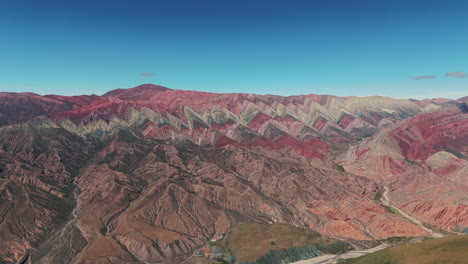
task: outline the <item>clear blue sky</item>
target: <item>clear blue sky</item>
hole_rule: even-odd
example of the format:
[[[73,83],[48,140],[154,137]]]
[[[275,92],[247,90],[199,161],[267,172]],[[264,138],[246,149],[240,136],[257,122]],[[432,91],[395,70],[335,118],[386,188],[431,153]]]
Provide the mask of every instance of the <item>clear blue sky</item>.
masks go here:
[[[102,0],[45,1],[1,0],[0,5],[0,91],[30,91],[42,94],[100,94],[115,88],[128,88],[144,83],[155,83],[175,89],[196,90],[214,92],[252,92],[262,94],[270,93],[284,95],[316,93],[342,95],[384,95],[396,97],[441,97],[456,98],[468,94],[468,77],[446,77],[447,72],[455,72],[455,76],[468,76],[468,0],[425,1],[301,0],[169,0],[165,1],[151,0],[106,1]]]

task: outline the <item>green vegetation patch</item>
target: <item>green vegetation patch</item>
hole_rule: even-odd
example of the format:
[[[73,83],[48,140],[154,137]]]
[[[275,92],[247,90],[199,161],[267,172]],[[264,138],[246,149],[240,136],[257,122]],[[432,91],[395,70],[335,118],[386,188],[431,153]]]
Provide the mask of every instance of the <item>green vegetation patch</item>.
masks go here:
[[[398,243],[402,243],[410,241],[410,240],[414,238],[412,237],[402,237],[396,236],[398,237],[391,237],[384,240],[382,242],[392,243],[393,244]]]
[[[415,161],[412,161],[408,159],[406,159],[404,160],[407,165],[412,166],[421,166],[421,164]]]
[[[288,262],[317,256],[323,253],[338,254],[346,252],[352,249],[352,246],[345,242],[323,237],[318,233],[302,228],[292,226],[288,224],[271,224],[247,223],[237,225],[232,227],[225,238],[214,243],[215,247],[220,249],[224,254],[232,256],[236,261],[231,263],[277,263]]]
[[[450,153],[454,155],[459,158],[463,158],[462,159],[466,157],[461,153],[451,149],[447,147],[444,147],[444,149],[445,151]]]
[[[380,191],[378,192],[377,192],[374,198],[374,200],[380,202],[381,198],[383,194],[383,193],[384,192]]]
[[[436,239],[427,240],[417,243],[411,243],[398,245],[390,248],[384,249],[358,258],[343,260],[341,260],[337,263],[344,264],[374,264],[378,263],[385,264],[425,264],[448,263],[467,263],[468,257],[468,235],[461,235],[457,236],[452,236]]]
[[[335,169],[340,172],[345,172],[345,170],[343,166],[339,164],[335,163]]]
[[[387,211],[393,214],[397,214],[399,215],[398,209],[397,211],[395,208],[389,206],[383,205],[382,205]]]

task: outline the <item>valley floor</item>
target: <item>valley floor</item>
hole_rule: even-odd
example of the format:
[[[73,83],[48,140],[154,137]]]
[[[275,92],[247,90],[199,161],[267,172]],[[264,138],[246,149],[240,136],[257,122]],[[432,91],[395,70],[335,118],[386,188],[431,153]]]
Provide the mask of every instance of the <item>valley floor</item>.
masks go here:
[[[291,264],[332,264],[336,263],[338,259],[343,259],[354,258],[358,257],[378,251],[386,248],[390,246],[390,244],[382,244],[375,247],[369,249],[363,250],[354,250],[341,254],[337,255],[333,255],[329,254],[316,257],[311,259],[294,262]]]

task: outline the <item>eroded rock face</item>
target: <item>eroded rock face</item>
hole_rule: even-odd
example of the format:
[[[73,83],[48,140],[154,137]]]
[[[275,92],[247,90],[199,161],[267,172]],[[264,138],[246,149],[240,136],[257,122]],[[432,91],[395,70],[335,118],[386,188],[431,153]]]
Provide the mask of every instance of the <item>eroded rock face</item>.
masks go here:
[[[1,214],[0,223],[0,262],[13,263],[36,248],[47,236],[51,232],[65,221],[69,216],[74,205],[72,194],[73,186],[73,177],[77,175],[80,168],[93,151],[94,147],[78,137],[65,130],[59,128],[47,119],[35,119],[19,125],[0,127],[0,210]]]
[[[460,232],[468,225],[468,190],[467,186],[468,176],[467,170],[468,138],[468,114],[461,110],[446,110],[437,112],[417,115],[375,135],[362,143],[351,148],[340,157],[340,162],[344,167],[346,171],[373,179],[391,187],[392,192],[390,197],[400,208],[424,222],[431,224],[443,229]]]
[[[89,244],[80,254],[79,262],[108,257],[105,248],[113,248],[112,244],[117,243],[141,261],[178,263],[211,240],[221,238],[232,225],[245,222],[290,223],[299,226],[307,226],[329,236],[359,239],[385,238],[393,235],[423,236],[425,232],[385,211],[373,200],[380,187],[370,183],[364,178],[357,177],[328,168],[326,164],[313,166],[308,158],[302,157],[293,152],[277,153],[261,149],[255,150],[239,147],[213,148],[179,145],[163,145],[154,141],[137,141],[132,143],[114,141],[101,151],[93,160],[93,165],[88,167],[78,181],[81,193],[78,197],[79,212],[77,225]]]
[[[417,102],[380,97],[341,97],[312,95],[284,97],[268,95],[238,94],[219,94],[172,90],[161,86],[143,85],[132,89],[118,89],[101,96],[41,96],[33,94],[0,94],[0,262],[12,263],[28,258],[35,263],[108,263],[136,262],[157,263],[180,263],[211,241],[221,239],[232,225],[243,223],[288,223],[314,230],[326,236],[349,240],[369,240],[400,236],[425,236],[425,231],[408,221],[385,210],[375,198],[385,185],[391,187],[390,199],[404,210],[434,225],[450,230],[461,229],[466,226],[466,157],[467,145],[466,114],[457,109],[465,105],[460,101],[434,100],[430,102]],[[335,164],[334,157],[339,155],[342,166]],[[360,139],[372,136],[359,144]],[[401,120],[414,116],[407,122]]]

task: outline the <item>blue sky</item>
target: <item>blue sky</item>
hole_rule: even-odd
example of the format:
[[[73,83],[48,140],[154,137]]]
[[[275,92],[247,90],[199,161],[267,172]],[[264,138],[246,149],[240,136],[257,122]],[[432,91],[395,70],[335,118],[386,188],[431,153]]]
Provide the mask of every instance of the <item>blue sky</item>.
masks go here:
[[[177,89],[217,92],[246,92],[287,95],[299,94],[382,95],[403,98],[446,97],[457,98],[468,94],[468,1],[455,0],[437,1],[291,0],[173,0],[169,1],[145,0],[122,1],[116,0],[45,1],[1,0],[0,8],[0,91],[24,92],[29,91],[41,94],[101,94],[111,89],[132,87],[144,83],[154,83]]]

